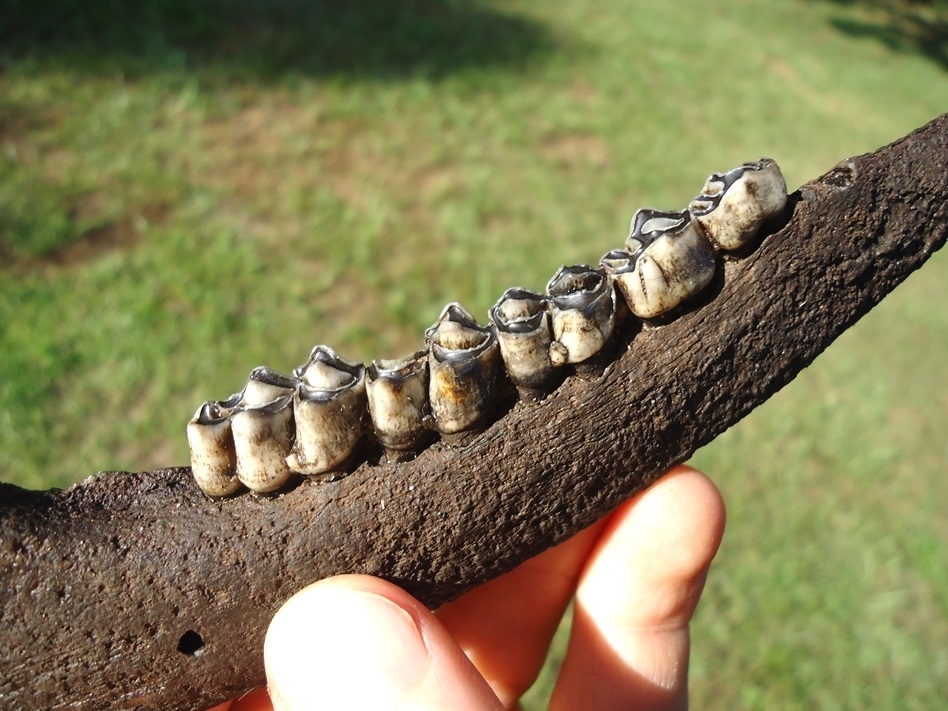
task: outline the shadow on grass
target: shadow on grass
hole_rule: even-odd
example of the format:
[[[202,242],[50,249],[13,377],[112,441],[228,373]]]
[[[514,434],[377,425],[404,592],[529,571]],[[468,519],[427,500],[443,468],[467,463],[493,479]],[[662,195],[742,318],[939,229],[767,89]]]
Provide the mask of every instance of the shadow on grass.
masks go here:
[[[466,68],[489,67],[517,68],[552,51],[555,43],[547,27],[529,19],[501,12],[475,0],[137,0],[46,0],[6,0],[0,19],[0,66],[29,61],[94,72],[119,70],[130,75],[170,69],[212,69],[234,76],[270,78],[284,74],[390,79],[419,76],[437,79]]]
[[[851,37],[875,39],[894,51],[919,54],[935,62],[943,69],[948,70],[948,0],[828,0],[833,4],[851,9],[850,14],[833,18],[830,23],[842,33]]]

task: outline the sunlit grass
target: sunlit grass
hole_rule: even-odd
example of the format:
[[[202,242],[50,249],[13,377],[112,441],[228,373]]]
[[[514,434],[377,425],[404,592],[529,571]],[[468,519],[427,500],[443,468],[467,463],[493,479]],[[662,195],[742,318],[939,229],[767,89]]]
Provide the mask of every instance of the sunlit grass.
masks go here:
[[[459,300],[481,316],[508,285],[541,288],[559,263],[591,261],[622,241],[631,213],[639,206],[682,208],[712,172],[764,154],[778,158],[792,188],[826,171],[842,158],[875,149],[934,117],[948,106],[948,80],[931,55],[889,48],[871,35],[840,31],[859,4],[735,2],[713,8],[690,0],[670,5],[628,2],[356,2],[327,15],[321,3],[156,2],[128,36],[113,13],[66,33],[73,4],[60,0],[43,21],[22,4],[16,41],[0,43],[0,406],[0,478],[27,487],[65,486],[101,469],[145,469],[188,462],[183,425],[200,402],[239,390],[250,368],[265,363],[284,371],[302,362],[314,343],[327,343],[351,358],[395,357],[415,348],[445,301]],[[932,708],[948,681],[944,463],[948,331],[943,254],[846,335],[785,391],[695,457],[719,481],[729,503],[729,530],[695,628],[694,701],[697,708]]]

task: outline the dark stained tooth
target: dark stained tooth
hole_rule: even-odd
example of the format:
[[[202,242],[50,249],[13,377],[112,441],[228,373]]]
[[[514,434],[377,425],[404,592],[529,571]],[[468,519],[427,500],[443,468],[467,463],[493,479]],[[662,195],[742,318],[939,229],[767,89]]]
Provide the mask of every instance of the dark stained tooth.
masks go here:
[[[746,163],[725,173],[714,173],[708,179],[700,195],[691,202],[689,209],[715,246],[722,250],[737,250],[752,240],[765,222],[784,211],[787,200],[787,187],[779,167],[775,161],[769,158],[763,158],[758,161]]]
[[[604,255],[600,263],[616,283],[632,313],[641,318],[653,318],[668,312],[706,287],[713,277],[716,266],[713,251],[707,239],[688,211],[678,212],[664,212],[652,209],[640,209],[634,215],[625,250],[616,250]]]
[[[500,373],[501,359],[496,333],[492,328],[479,326],[471,314],[457,302],[446,305],[436,323],[425,332],[429,353],[429,405],[438,431],[444,436],[474,429],[484,424],[492,409],[497,380]]]
[[[552,336],[549,314],[549,302],[544,295],[521,288],[509,288],[489,311],[490,318],[494,325],[508,376],[518,389],[522,399],[532,400],[548,389],[554,380],[555,370],[550,351]]]
[[[613,333],[615,322],[615,296],[611,278],[601,270],[593,269],[586,265],[561,266],[546,287],[551,305],[551,327],[554,340],[551,344],[550,355],[552,364],[558,366],[567,363],[575,364],[588,360],[602,350]]]
[[[296,440],[286,460],[290,470],[309,476],[319,475],[328,480],[340,477],[342,473],[334,472],[353,452],[364,431],[367,414],[365,371],[363,364],[343,359],[329,347],[321,345],[314,348],[307,363],[293,371],[299,381],[292,400],[296,427]]]
[[[191,458],[192,473],[199,487],[209,496],[220,497],[227,496],[239,490],[242,486],[236,475],[236,456],[230,418],[231,414],[241,395],[237,394],[226,401],[209,401],[200,406],[186,428]]]
[[[367,385],[368,407],[377,438],[385,450],[389,461],[397,462],[410,458],[427,437],[429,431],[427,426],[428,410],[428,350],[421,350],[399,359],[373,361],[367,370]]]
[[[237,478],[251,490],[260,493],[272,492],[283,486],[293,476],[285,462],[294,438],[293,397],[296,381],[264,367],[259,367],[253,371],[231,416],[231,423],[235,447]]]

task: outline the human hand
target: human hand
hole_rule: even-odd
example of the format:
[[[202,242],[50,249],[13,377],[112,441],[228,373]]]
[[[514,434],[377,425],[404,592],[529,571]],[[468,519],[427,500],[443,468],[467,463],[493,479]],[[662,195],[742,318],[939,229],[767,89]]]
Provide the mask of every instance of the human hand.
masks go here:
[[[606,518],[558,546],[532,558],[513,571],[474,590],[433,613],[401,589],[380,579],[361,575],[338,576],[315,583],[293,596],[273,618],[264,647],[269,694],[264,689],[211,711],[308,711],[312,709],[513,709],[539,673],[554,632],[570,600],[576,595],[571,637],[550,704],[550,709],[673,709],[686,707],[690,622],[723,533],[725,516],[722,498],[710,479],[689,467],[678,467]]]

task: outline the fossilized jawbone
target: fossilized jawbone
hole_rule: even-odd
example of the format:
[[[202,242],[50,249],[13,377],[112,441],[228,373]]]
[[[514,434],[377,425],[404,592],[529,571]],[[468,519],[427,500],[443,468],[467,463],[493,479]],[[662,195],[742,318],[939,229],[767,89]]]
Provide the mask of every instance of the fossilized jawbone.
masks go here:
[[[764,224],[786,209],[786,183],[775,160],[764,158],[709,177],[700,194],[681,213],[642,208],[635,213],[625,245],[602,256],[597,269],[582,265],[560,267],[542,294],[518,287],[508,289],[490,309],[488,325],[482,326],[461,304],[449,303],[425,334],[424,348],[400,359],[373,361],[369,367],[343,359],[325,345],[314,348],[308,361],[289,378],[262,367],[253,371],[243,391],[223,401],[209,401],[200,406],[187,427],[193,473],[199,488],[212,497],[233,495],[245,487],[261,494],[280,490],[299,475],[330,481],[343,476],[365,440],[373,439],[391,462],[409,459],[439,435],[449,443],[462,434],[488,426],[497,410],[497,399],[513,385],[525,403],[541,399],[569,375],[590,361],[610,355],[617,319],[627,311],[640,319],[671,318],[706,289],[714,277],[722,253],[747,251]]]

